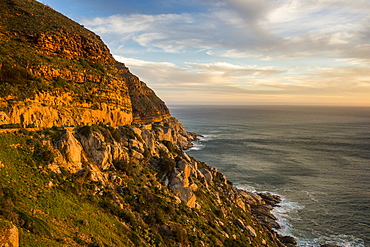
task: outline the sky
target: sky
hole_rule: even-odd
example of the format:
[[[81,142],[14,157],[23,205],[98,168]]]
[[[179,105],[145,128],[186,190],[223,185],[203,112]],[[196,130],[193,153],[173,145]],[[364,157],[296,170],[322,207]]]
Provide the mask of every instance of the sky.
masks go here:
[[[118,61],[123,62],[136,75],[150,87],[168,104],[253,104],[370,106],[370,0],[190,0],[39,0],[42,2],[83,25],[100,36]]]

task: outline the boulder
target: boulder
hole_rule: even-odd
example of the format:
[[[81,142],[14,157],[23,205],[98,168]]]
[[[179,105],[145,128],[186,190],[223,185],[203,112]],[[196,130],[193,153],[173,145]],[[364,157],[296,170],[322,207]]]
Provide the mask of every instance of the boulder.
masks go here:
[[[281,202],[281,197],[279,195],[268,193],[258,193],[259,196],[268,204],[274,206]]]
[[[135,139],[130,139],[129,142],[129,147],[134,150],[142,154],[145,152],[144,146],[143,143]]]
[[[290,236],[280,236],[279,239],[285,246],[289,247],[293,247],[297,245],[297,242],[295,238]]]
[[[182,174],[184,182],[184,186],[187,187],[189,186],[189,178],[192,170],[190,165],[184,160],[180,160],[177,164],[179,170],[182,171]]]
[[[236,219],[232,222],[241,230],[243,231],[247,228],[246,227],[242,220],[238,219]]]
[[[152,155],[156,155],[158,153],[156,152],[155,139],[153,134],[150,130],[146,129],[143,129],[141,135],[142,133],[142,138],[145,145]]]
[[[240,195],[241,195],[245,203],[251,205],[264,205],[265,203],[265,202],[262,198],[262,197],[254,193],[243,190],[238,190]]]
[[[246,229],[252,237],[257,237],[257,236],[256,232],[252,226],[248,225],[246,228]]]
[[[73,173],[75,173],[82,168],[82,164],[81,157],[83,149],[81,145],[77,139],[76,139],[71,131],[67,129],[64,129],[65,133],[60,141],[56,142],[55,146],[63,157],[65,161],[67,170]]]
[[[213,179],[213,178],[212,174],[209,170],[203,168],[199,169],[199,170],[204,177],[205,179],[208,183],[212,183]]]
[[[196,197],[193,192],[191,188],[187,186],[184,180],[184,173],[174,169],[168,177],[169,181],[168,180],[168,185],[174,193],[176,195],[188,206],[192,208],[196,208]]]
[[[112,147],[104,142],[104,137],[101,133],[97,132],[92,132],[92,134],[88,136],[79,135],[80,139],[80,142],[88,158],[99,166],[100,169],[105,170],[109,169],[112,165]]]

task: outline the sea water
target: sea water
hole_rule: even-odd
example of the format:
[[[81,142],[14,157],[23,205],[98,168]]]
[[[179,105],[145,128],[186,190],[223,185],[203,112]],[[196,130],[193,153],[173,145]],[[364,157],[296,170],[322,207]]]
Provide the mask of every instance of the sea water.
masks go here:
[[[194,145],[188,154],[216,168],[238,187],[253,191],[267,191],[281,195],[283,199],[280,207],[274,210],[282,227],[279,231],[283,234],[293,236],[298,240],[299,246],[320,246],[320,244],[330,243],[342,246],[370,246],[370,108],[360,107],[256,106],[170,106],[171,114],[180,120],[188,131],[204,135]]]

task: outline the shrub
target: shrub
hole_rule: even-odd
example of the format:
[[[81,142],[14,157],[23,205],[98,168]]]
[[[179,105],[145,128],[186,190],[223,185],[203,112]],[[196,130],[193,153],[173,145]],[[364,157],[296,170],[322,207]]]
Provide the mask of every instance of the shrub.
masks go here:
[[[136,137],[136,136],[133,130],[128,127],[121,127],[120,129],[122,137],[123,136],[127,136],[129,140],[130,139],[135,139]]]
[[[124,172],[129,176],[133,177],[137,175],[137,171],[136,167],[135,167],[131,164],[124,160],[117,160],[113,162],[114,167],[118,170],[122,172]]]
[[[8,64],[3,64],[0,70],[0,81],[2,82],[6,82],[14,85],[15,84],[23,84],[28,80],[34,79],[34,78],[26,68],[16,66],[12,66]]]
[[[93,127],[91,126],[84,126],[80,128],[79,127],[78,131],[80,134],[86,137],[89,137],[93,131]]]
[[[55,157],[54,153],[46,146],[39,143],[38,142],[35,146],[33,154],[33,156],[35,159],[43,164],[48,164],[53,162]]]
[[[166,173],[167,173],[173,170],[176,165],[175,161],[173,159],[169,158],[159,158],[157,161],[157,163],[161,172]]]
[[[172,153],[176,151],[177,151],[176,147],[174,146],[172,142],[165,140],[163,140],[162,143],[166,146],[168,150]]]
[[[51,230],[49,224],[45,221],[41,219],[35,217],[26,213],[20,212],[19,211],[19,215],[20,225],[24,228],[35,234],[37,234],[41,236],[51,236]]]
[[[54,87],[64,89],[69,88],[69,85],[67,81],[59,76],[55,78],[54,79],[54,83],[53,81]]]
[[[4,188],[0,188],[0,215],[1,215],[6,219],[13,222],[13,223],[17,223],[18,219],[18,214],[16,211],[15,207],[14,202],[16,198],[14,193],[12,189],[10,188],[2,187]]]
[[[126,209],[122,209],[114,204],[110,202],[107,200],[103,200],[99,202],[99,206],[103,209],[120,218],[131,225],[133,227],[137,226],[137,222],[136,218],[133,213]]]
[[[120,133],[117,129],[112,127],[108,127],[109,132],[110,130],[111,136],[116,142],[120,142],[121,140],[121,135]]]

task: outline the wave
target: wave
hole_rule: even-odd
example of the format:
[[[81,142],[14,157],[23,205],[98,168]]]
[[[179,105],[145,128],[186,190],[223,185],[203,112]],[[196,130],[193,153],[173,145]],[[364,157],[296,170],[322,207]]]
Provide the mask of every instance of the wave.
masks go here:
[[[304,206],[296,202],[292,202],[283,197],[284,196],[279,195],[282,200],[279,205],[279,207],[275,207],[272,211],[282,229],[275,229],[280,234],[286,236],[290,236],[295,237],[298,243],[297,246],[304,247],[318,247],[324,244],[331,244],[343,247],[365,247],[364,240],[355,237],[351,235],[340,235],[320,236],[311,238],[299,237],[295,236],[295,232],[298,232],[290,222],[293,220],[301,220],[299,216],[299,211],[305,208]],[[316,201],[315,197],[310,199]],[[298,231],[302,233],[304,231]]]
[[[277,219],[278,224],[282,227],[281,228],[276,230],[279,234],[286,236],[291,236],[295,237],[293,232],[294,228],[294,226],[290,223],[292,219],[296,220],[300,220],[298,212],[303,209],[304,209],[304,206],[296,202],[292,202],[288,200],[284,197],[280,195],[281,201],[279,204],[279,207],[275,207],[272,211],[272,215],[273,213]]]
[[[192,142],[193,146],[193,147],[186,151],[198,151],[203,149],[207,146],[202,142],[205,142],[216,139],[216,138],[220,136],[215,134],[212,134],[208,135],[198,136],[198,140]]]
[[[321,236],[317,238],[311,239],[300,239],[298,242],[298,246],[303,247],[316,247],[320,246],[324,244],[331,244],[343,247],[365,247],[365,244],[363,240],[350,235],[332,235],[330,236]]]
[[[188,150],[186,151],[198,151],[206,147],[205,146],[204,144],[203,144],[199,141],[196,141],[192,142],[193,146]]]
[[[273,192],[263,191],[263,193],[269,193],[278,195],[282,199],[278,207],[274,207],[272,211],[273,215],[277,218],[277,223],[282,227],[279,229],[275,229],[275,231],[284,236],[290,236],[294,237],[297,241],[297,246],[302,247],[318,247],[324,244],[331,244],[343,247],[365,247],[365,243],[364,240],[355,237],[351,235],[339,235],[321,236],[308,238],[302,237],[297,237],[295,233],[300,232],[300,235],[306,235],[310,235],[308,232],[304,234],[304,231],[296,229],[291,223],[292,220],[301,220],[299,216],[299,211],[304,209],[306,207],[298,203],[290,201],[283,196]],[[258,192],[251,186],[247,186],[237,186],[237,188],[245,189],[252,192]],[[311,200],[316,201],[316,198],[312,197]]]

